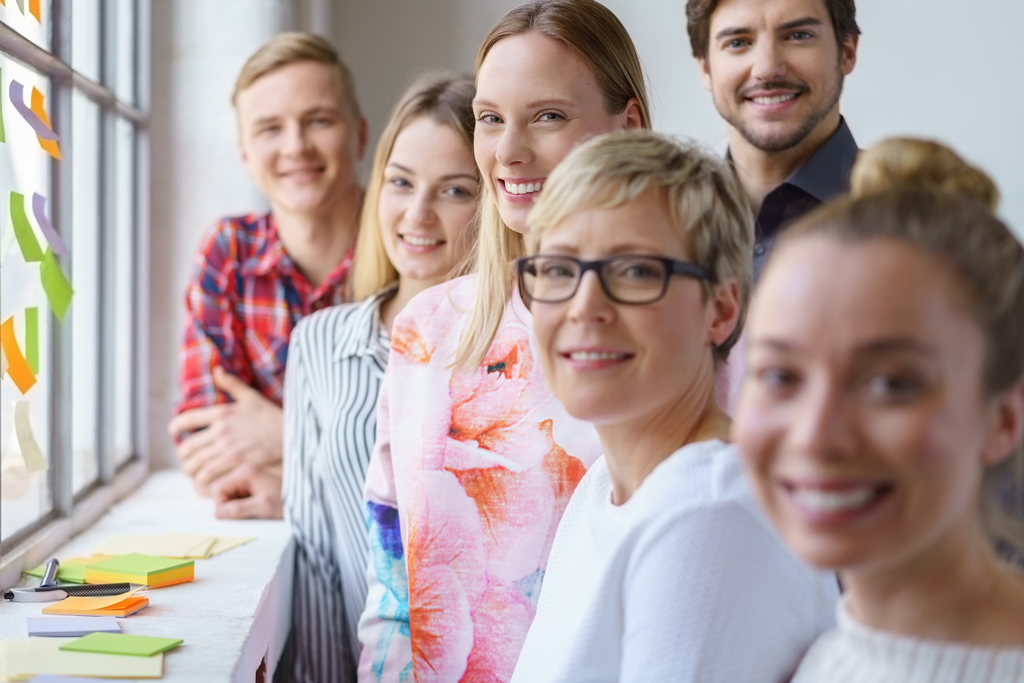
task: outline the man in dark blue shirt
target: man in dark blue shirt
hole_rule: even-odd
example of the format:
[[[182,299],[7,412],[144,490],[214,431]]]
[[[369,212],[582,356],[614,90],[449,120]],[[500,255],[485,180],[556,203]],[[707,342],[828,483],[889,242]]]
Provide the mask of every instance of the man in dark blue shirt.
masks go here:
[[[850,174],[859,150],[838,108],[843,82],[855,66],[860,31],[855,20],[855,0],[687,0],[689,40],[704,83],[728,127],[729,157],[757,216],[754,262],[755,282],[759,277],[779,230],[823,202],[848,191]]]

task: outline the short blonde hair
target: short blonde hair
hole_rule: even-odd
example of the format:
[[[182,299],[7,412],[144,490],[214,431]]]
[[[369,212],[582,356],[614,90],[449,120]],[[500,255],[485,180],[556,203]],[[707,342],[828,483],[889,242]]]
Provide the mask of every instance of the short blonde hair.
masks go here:
[[[396,140],[401,131],[416,118],[425,117],[454,131],[472,154],[474,121],[472,105],[475,90],[472,77],[441,73],[429,73],[420,77],[409,86],[396,105],[377,145],[365,195],[354,261],[353,282],[353,295],[355,300],[363,299],[398,280],[399,274],[385,252],[377,207],[384,182],[384,173]],[[472,229],[461,235],[460,239],[471,240],[476,231]]]
[[[592,72],[603,97],[606,113],[617,114],[623,112],[632,98],[636,99],[644,127],[651,127],[651,114],[645,73],[631,37],[613,12],[595,0],[537,0],[515,8],[502,17],[485,38],[477,54],[476,74],[493,46],[504,38],[534,33],[557,40],[567,46]],[[495,198],[484,193],[480,210],[480,226],[476,245],[462,272],[478,272],[478,291],[469,323],[456,353],[455,365],[478,365],[485,356],[496,334],[512,291],[513,277],[508,264],[525,253],[524,237],[506,226],[498,211]]]
[[[725,163],[691,143],[680,142],[668,136],[644,130],[633,130],[614,133],[596,138],[575,149],[562,161],[551,175],[527,219],[529,225],[528,252],[537,253],[544,237],[571,214],[584,209],[613,209],[633,201],[651,190],[663,198],[680,237],[692,245],[695,263],[714,273],[718,282],[735,280],[739,289],[740,314],[735,330],[715,351],[716,360],[724,360],[742,332],[752,285],[753,218],[747,199],[734,174]],[[710,296],[714,284],[705,282],[705,293]]]
[[[237,78],[231,98],[232,105],[237,107],[237,100],[240,93],[262,77],[276,70],[294,63],[309,61],[327,65],[336,73],[343,90],[344,96],[354,118],[358,120],[362,118],[362,112],[356,94],[355,83],[351,70],[341,59],[334,47],[325,38],[306,32],[283,32],[275,36],[258,48],[248,59],[243,66]]]

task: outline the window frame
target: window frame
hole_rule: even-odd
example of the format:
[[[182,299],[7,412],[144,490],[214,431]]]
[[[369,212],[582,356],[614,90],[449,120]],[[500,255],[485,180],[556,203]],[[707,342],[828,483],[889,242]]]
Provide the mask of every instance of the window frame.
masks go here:
[[[99,71],[104,83],[97,82],[75,71],[71,65],[71,3],[75,0],[50,0],[47,9],[50,13],[50,52],[0,22],[0,52],[50,78],[50,117],[71,156],[61,161],[50,159],[51,220],[73,252],[73,230],[68,219],[72,214],[72,94],[77,91],[99,107],[99,208],[99,277],[96,283],[100,318],[96,342],[97,382],[94,394],[97,405],[95,447],[98,469],[96,479],[76,494],[73,490],[72,411],[72,375],[73,325],[55,323],[49,345],[40,352],[49,359],[51,372],[40,380],[49,384],[50,467],[46,476],[53,503],[49,512],[0,542],[0,586],[16,585],[23,570],[42,562],[63,543],[92,524],[115,503],[135,490],[148,475],[146,412],[148,393],[148,350],[143,342],[148,334],[150,169],[149,164],[149,86],[151,39],[150,0],[128,0],[134,14],[133,71],[134,104],[117,98],[117,80],[111,77],[116,39],[116,0],[99,2]],[[132,126],[132,263],[132,267],[131,336],[131,455],[120,465],[115,464],[112,452],[113,339],[114,335],[112,237],[117,234],[114,178],[116,171],[115,123],[121,118]]]

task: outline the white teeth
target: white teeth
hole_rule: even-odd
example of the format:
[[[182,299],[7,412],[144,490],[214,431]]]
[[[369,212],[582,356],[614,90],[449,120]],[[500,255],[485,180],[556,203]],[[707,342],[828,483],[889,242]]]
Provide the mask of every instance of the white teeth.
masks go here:
[[[791,496],[797,504],[811,511],[825,513],[851,510],[859,508],[876,499],[880,490],[872,486],[844,491],[825,491],[817,489],[797,488],[792,491]]]
[[[578,351],[576,352],[571,352],[569,355],[572,360],[581,361],[621,360],[626,358],[626,354],[620,354],[605,352],[592,352]]]
[[[409,244],[417,246],[431,246],[441,244],[441,240],[413,236],[411,235],[403,235],[402,239]]]
[[[756,97],[752,98],[755,103],[763,105],[774,105],[789,101],[796,97],[796,93],[792,94],[782,95],[770,97]]]
[[[510,194],[519,195],[527,194],[541,191],[544,185],[543,181],[535,183],[525,183],[521,184],[511,183],[506,181],[505,187]]]

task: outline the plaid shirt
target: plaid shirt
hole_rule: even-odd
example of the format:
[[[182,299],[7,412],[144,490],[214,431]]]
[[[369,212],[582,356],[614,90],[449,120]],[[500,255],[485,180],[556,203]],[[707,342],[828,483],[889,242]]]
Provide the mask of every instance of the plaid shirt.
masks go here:
[[[278,236],[274,217],[270,213],[223,219],[208,229],[202,238],[185,298],[186,312],[184,338],[180,353],[180,382],[182,397],[174,412],[231,401],[224,393],[215,389],[212,379],[212,369],[218,364],[280,406],[283,398],[283,382],[290,334],[299,319],[322,308],[348,301],[347,277],[352,264],[353,246],[320,286],[314,288],[292,262]]]

